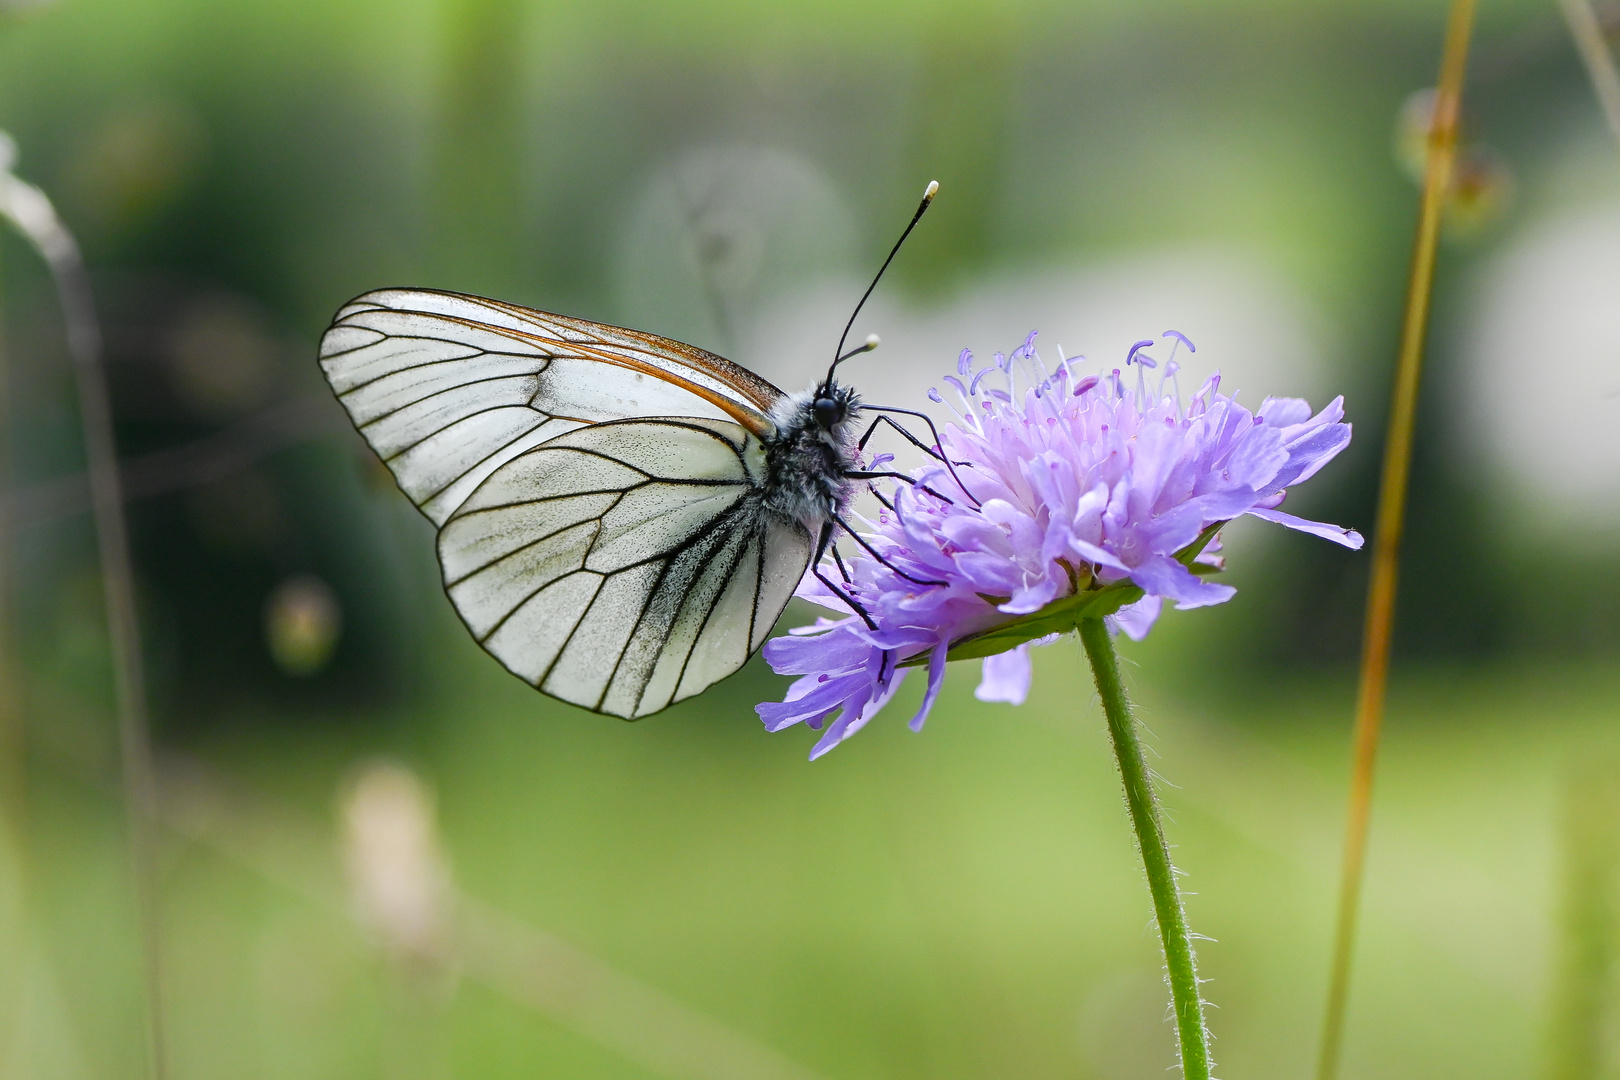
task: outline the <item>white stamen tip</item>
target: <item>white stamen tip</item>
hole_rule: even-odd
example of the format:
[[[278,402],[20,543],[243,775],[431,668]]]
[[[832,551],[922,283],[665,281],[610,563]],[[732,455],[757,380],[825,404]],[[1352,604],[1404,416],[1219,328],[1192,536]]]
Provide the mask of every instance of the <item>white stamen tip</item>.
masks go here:
[[[867,336],[865,340],[865,348],[869,350],[877,348],[881,341],[880,337],[875,332]]]
[[[924,201],[931,200],[935,195],[939,188],[939,181],[930,181],[925,190]]]

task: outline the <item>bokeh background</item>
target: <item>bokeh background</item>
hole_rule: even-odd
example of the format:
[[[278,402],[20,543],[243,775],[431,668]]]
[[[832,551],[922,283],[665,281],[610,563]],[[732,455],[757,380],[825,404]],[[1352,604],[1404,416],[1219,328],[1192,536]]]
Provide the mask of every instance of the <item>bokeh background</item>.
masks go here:
[[[1433,81],[1444,12],[1439,0],[778,2],[597,0],[13,0],[0,6],[0,122],[83,245],[98,295],[129,502],[166,827],[160,848],[164,1004],[174,1077],[1152,1078],[1174,1062],[1150,907],[1078,645],[1039,650],[1034,694],[1021,708],[974,701],[975,664],[960,664],[922,735],[901,724],[917,687],[850,745],[811,766],[806,731],[766,736],[751,709],[786,687],[759,662],[699,699],[631,726],[529,692],[473,646],[438,590],[430,532],[348,427],[313,363],[318,334],[343,299],[382,284],[446,287],[656,331],[724,352],[790,389],[808,383],[927,180],[942,194],[856,327],[885,341],[849,369],[872,396],[915,405],[965,346],[983,355],[1039,330],[1041,348],[1107,360],[1171,327],[1198,343],[1188,376],[1219,366],[1252,404],[1267,394],[1346,395],[1356,443],[1297,499],[1303,512],[1367,530],[1417,196],[1410,159],[1414,94]],[[1472,187],[1448,223],[1420,424],[1392,693],[1347,1050],[1346,1077],[1613,1075],[1620,837],[1620,160],[1552,0],[1484,4],[1465,107]],[[4,514],[0,780],[0,1075],[31,1078],[136,1077],[142,1062],[140,953],[123,829],[109,663],[73,390],[54,293],[32,251],[0,235]],[[1126,657],[1155,747],[1201,952],[1222,1076],[1298,1078],[1312,1063],[1326,974],[1366,558],[1297,534],[1234,526],[1228,536],[1233,603],[1170,616]]]

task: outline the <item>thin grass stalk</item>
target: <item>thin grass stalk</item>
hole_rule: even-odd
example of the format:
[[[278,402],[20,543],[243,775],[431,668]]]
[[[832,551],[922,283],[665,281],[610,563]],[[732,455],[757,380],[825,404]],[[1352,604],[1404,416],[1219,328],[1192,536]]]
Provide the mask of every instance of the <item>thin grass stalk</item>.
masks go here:
[[[1610,50],[1601,24],[1588,0],[1560,0],[1560,6],[1587,71],[1609,128],[1620,142],[1620,71]]]
[[[1474,0],[1452,0],[1429,139],[1420,215],[1416,231],[1384,454],[1367,599],[1354,735],[1354,752],[1335,939],[1317,1071],[1318,1080],[1335,1080],[1341,1053],[1365,859],[1375,762],[1384,711],[1415,417],[1439,232],[1451,183],[1468,49],[1474,13]]]
[[[12,661],[11,589],[16,577],[13,562],[15,521],[8,509],[15,489],[9,433],[14,429],[12,422],[10,370],[2,325],[0,325],[0,493],[4,493],[6,510],[0,510],[0,827],[13,833],[20,847],[26,815],[27,790],[24,766],[26,743]],[[3,265],[0,265],[0,300],[4,297]],[[19,870],[24,863],[19,853]]]
[[[15,683],[17,668],[12,661],[12,585],[17,579],[13,560],[15,523],[10,514],[0,510],[0,861],[9,858],[12,881],[7,883],[15,898],[12,961],[5,979],[9,984],[0,993],[15,1001],[21,1001],[31,972],[18,959],[32,952],[31,861],[28,848],[28,779],[26,771],[27,744],[19,693]],[[14,490],[10,435],[13,428],[10,391],[12,385],[3,329],[0,323],[0,492],[8,494]],[[19,1046],[24,1042],[17,1020],[20,1013],[4,1014],[10,1038],[0,1039],[0,1058],[19,1060]],[[0,301],[4,298],[4,265],[0,262]]]
[[[166,1072],[161,983],[161,921],[158,907],[155,856],[157,803],[147,719],[143,660],[110,403],[102,360],[102,342],[88,276],[76,241],[57,216],[45,193],[9,174],[13,149],[6,139],[0,146],[0,209],[38,250],[51,271],[61,306],[78,395],[114,674],[129,855],[142,943],[144,996],[147,1016],[147,1076],[162,1080]]]

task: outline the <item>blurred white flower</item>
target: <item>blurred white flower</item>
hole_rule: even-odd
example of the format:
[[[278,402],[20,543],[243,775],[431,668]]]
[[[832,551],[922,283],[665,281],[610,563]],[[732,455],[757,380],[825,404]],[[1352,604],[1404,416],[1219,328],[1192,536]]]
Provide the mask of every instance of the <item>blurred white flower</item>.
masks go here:
[[[1486,144],[1465,140],[1458,146],[1445,210],[1447,230],[1453,237],[1474,235],[1500,219],[1512,203],[1516,189],[1515,176],[1507,160]],[[1436,94],[1431,87],[1410,94],[1398,114],[1394,139],[1395,154],[1398,162],[1413,182],[1422,187],[1427,167],[1429,142],[1432,129]]]
[[[1456,388],[1464,396],[1470,465],[1481,452],[1515,494],[1518,506],[1555,531],[1574,526],[1609,534],[1620,522],[1620,203],[1596,202],[1527,227],[1487,268],[1475,298],[1473,324],[1465,350],[1469,374]]]
[[[439,842],[432,795],[412,771],[396,763],[378,762],[364,766],[350,781],[341,802],[343,851],[355,914],[389,956],[413,968],[442,972],[450,960],[452,933],[452,885],[448,865]]]
[[[752,331],[762,303],[783,290],[798,290],[805,281],[851,271],[858,249],[852,214],[833,180],[806,158],[775,148],[741,145],[692,149],[652,170],[628,205],[615,258],[615,301],[625,325],[657,327],[661,333],[730,355]]]

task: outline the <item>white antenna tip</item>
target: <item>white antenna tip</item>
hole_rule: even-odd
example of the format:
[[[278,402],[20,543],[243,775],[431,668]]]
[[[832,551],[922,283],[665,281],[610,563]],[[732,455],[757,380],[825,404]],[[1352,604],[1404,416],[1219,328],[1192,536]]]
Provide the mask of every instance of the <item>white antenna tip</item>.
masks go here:
[[[869,350],[874,349],[879,345],[881,340],[878,334],[872,333],[867,336],[865,340],[865,348]]]
[[[925,190],[924,200],[928,201],[932,199],[939,189],[939,185],[938,181],[930,181]]]

